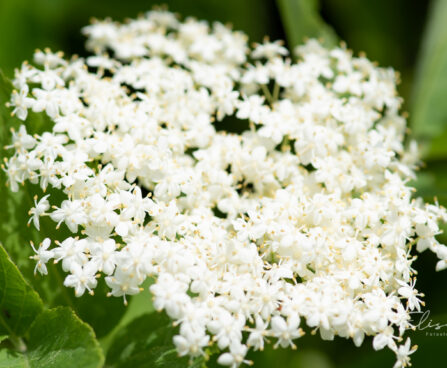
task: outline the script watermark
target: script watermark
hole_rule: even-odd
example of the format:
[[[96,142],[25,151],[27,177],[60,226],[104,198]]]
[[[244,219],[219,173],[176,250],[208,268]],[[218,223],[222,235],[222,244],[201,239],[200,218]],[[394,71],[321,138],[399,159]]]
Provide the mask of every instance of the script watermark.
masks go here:
[[[424,331],[426,336],[439,337],[447,337],[447,322],[434,321],[433,319],[430,319],[430,309],[422,312],[411,312],[412,318],[416,331]]]

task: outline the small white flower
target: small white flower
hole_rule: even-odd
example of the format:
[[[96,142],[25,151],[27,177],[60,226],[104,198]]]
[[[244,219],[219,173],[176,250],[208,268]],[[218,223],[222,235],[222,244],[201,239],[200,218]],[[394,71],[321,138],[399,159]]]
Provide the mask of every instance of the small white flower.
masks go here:
[[[209,336],[205,334],[204,330],[199,328],[195,328],[189,325],[183,324],[181,330],[180,335],[174,336],[173,341],[178,351],[180,356],[189,355],[193,357],[204,354],[203,348],[207,346],[209,342]]]
[[[268,110],[268,107],[264,105],[264,98],[257,95],[253,95],[249,97],[244,97],[244,100],[237,104],[238,109],[236,115],[239,119],[249,119],[255,123],[259,123],[264,114],[266,114]]]
[[[103,242],[93,244],[95,245],[90,249],[91,257],[90,262],[96,263],[99,272],[103,272],[107,275],[112,274],[115,268],[116,262],[116,245],[114,239],[109,239]]]
[[[376,335],[373,340],[373,346],[375,350],[380,350],[387,346],[391,348],[394,348],[395,344],[394,329],[393,331],[392,327],[388,326],[384,331]]]
[[[289,317],[286,322],[282,317],[278,316],[274,316],[271,321],[272,331],[272,335],[278,339],[275,345],[275,347],[279,345],[282,347],[290,346],[295,347],[295,345],[292,340],[302,336],[303,332],[298,328],[300,323],[300,317],[296,316]]]
[[[410,365],[410,358],[409,356],[414,353],[417,349],[416,345],[412,347],[411,346],[411,342],[410,338],[407,338],[405,344],[399,346],[394,349],[394,350],[396,354],[397,360],[393,367],[394,368],[402,368],[406,367]]]
[[[262,44],[257,44],[252,52],[252,58],[263,58],[271,59],[277,56],[284,56],[288,55],[288,50],[282,46],[283,42],[279,40],[272,42],[266,41]]]
[[[88,258],[85,253],[87,250],[87,241],[84,239],[78,240],[80,239],[70,237],[66,239],[61,243],[56,242],[59,247],[53,248],[55,263],[56,263],[62,260],[62,267],[64,271],[69,271],[73,264],[83,265],[87,262]]]
[[[28,224],[32,221],[37,230],[41,230],[40,229],[39,217],[45,214],[49,210],[50,206],[48,200],[49,194],[44,196],[37,203],[37,195],[34,199],[34,201],[35,207],[31,208],[29,212],[29,215],[31,215],[30,220],[29,218]]]
[[[396,280],[399,285],[401,285],[402,286],[398,289],[398,293],[402,296],[407,299],[407,304],[409,309],[412,311],[416,309],[419,313],[421,309],[421,305],[425,305],[424,304],[418,297],[419,296],[424,296],[418,292],[415,288],[416,279],[414,279],[409,283],[411,284],[408,284],[400,280]]]
[[[260,316],[256,316],[256,327],[252,329],[250,329],[250,334],[247,340],[247,346],[252,347],[256,350],[261,350],[261,352],[264,348],[264,341],[268,332],[267,333],[268,322],[264,322],[262,318]]]
[[[236,343],[230,345],[230,352],[220,355],[217,362],[222,365],[228,366],[231,368],[235,368],[239,367],[243,363],[247,364],[251,364],[250,360],[245,360],[244,358],[247,352],[247,347],[244,345]]]
[[[47,269],[46,264],[51,258],[54,258],[54,254],[53,250],[48,249],[52,241],[48,238],[45,238],[43,242],[39,246],[37,251],[31,241],[31,246],[36,255],[29,257],[36,261],[36,265],[34,269],[34,275],[39,271],[43,275],[49,274]]]
[[[17,115],[18,118],[23,121],[27,118],[28,114],[28,109],[32,106],[34,102],[32,98],[28,97],[29,93],[29,88],[26,84],[21,87],[20,92],[14,91],[11,97],[11,105],[14,106],[14,110],[12,112],[13,115]]]
[[[62,202],[60,209],[59,207],[49,215],[54,221],[59,223],[57,226],[58,228],[63,221],[73,233],[76,233],[79,225],[85,222],[85,214],[82,209],[82,201],[76,200],[72,201],[68,200]]]
[[[36,144],[36,139],[27,133],[25,125],[21,125],[18,132],[13,131],[12,129],[12,138],[13,144],[5,147],[6,149],[10,149],[13,148],[17,151],[22,152],[32,149]]]
[[[64,285],[68,287],[73,287],[75,290],[75,296],[78,297],[82,296],[87,289],[90,294],[93,294],[93,289],[97,286],[97,281],[96,276],[97,268],[95,264],[91,262],[89,262],[82,266],[77,263],[72,263],[70,267],[70,274],[66,277],[64,281]]]

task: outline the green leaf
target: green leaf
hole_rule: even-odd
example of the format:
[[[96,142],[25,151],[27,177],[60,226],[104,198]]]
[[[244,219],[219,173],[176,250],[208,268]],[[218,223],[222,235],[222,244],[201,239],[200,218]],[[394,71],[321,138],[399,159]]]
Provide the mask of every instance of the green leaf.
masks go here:
[[[447,126],[441,134],[435,136],[430,140],[429,145],[425,145],[424,149],[422,153],[426,159],[435,160],[443,159],[447,158],[447,147],[446,143],[447,139]],[[447,124],[447,120],[444,124],[447,125]]]
[[[334,46],[337,44],[338,38],[335,32],[330,26],[325,23],[319,14],[319,0],[277,0],[277,4],[279,8],[281,16],[283,22],[290,48],[292,49],[296,46],[302,43],[305,38],[321,38],[326,46]]]
[[[38,368],[61,367],[101,367],[104,360],[100,347],[90,326],[83,322],[68,308],[58,308],[42,312],[43,304],[39,296],[26,282],[20,272],[11,260],[0,243],[0,335],[7,335],[16,347],[20,346],[20,351],[24,351],[24,353],[9,351],[4,349],[0,351],[0,367],[34,367]],[[20,338],[26,335],[29,336],[27,344]]]
[[[446,30],[447,8],[447,2],[443,0],[436,0],[432,5],[420,55],[412,97],[411,121],[413,130],[417,137],[430,139],[435,138],[439,135],[446,136],[447,126],[447,105],[445,102],[447,98],[447,34]],[[439,149],[444,156],[447,152],[444,143],[442,148],[440,144],[436,144],[436,156],[440,157]]]
[[[29,341],[26,352],[22,353],[12,352],[4,350],[0,351],[0,367],[19,367],[42,368],[75,368],[79,367],[88,368],[98,368],[103,366],[104,358],[100,347],[90,326],[83,322],[68,308],[64,307],[60,307],[42,312],[36,319],[31,327]]]
[[[105,336],[100,340],[101,346],[106,353],[109,350],[110,346],[114,340],[117,333],[120,333],[121,329],[130,323],[137,318],[149,313],[154,312],[154,308],[152,302],[152,296],[148,290],[150,285],[154,282],[152,278],[147,278],[140,288],[145,289],[137,294],[129,297],[129,303],[119,323],[116,323],[112,331],[111,331]],[[121,298],[113,298],[120,301],[122,306],[122,302]]]
[[[43,304],[39,296],[26,282],[17,268],[11,260],[1,244],[0,245],[0,335],[6,334],[13,336],[23,336],[28,330],[31,324],[43,308]]]
[[[126,307],[123,302],[123,299],[118,297],[108,297],[106,296],[109,289],[106,285],[104,279],[102,278],[98,280],[98,285],[95,289],[95,295],[93,296],[86,294],[80,298],[74,298],[72,305],[74,309],[81,319],[93,327],[98,338],[104,336],[112,330],[119,322],[123,315],[126,311]],[[73,290],[62,286],[71,294],[73,294]]]
[[[179,358],[172,341],[175,331],[171,321],[168,317],[160,313],[154,312],[137,318],[120,330],[115,336],[107,355],[106,362],[108,366],[116,368],[123,368],[127,367],[140,368],[146,367],[157,368],[183,368],[190,367],[188,357]],[[203,366],[204,358],[200,357],[194,361],[192,367],[198,368]]]

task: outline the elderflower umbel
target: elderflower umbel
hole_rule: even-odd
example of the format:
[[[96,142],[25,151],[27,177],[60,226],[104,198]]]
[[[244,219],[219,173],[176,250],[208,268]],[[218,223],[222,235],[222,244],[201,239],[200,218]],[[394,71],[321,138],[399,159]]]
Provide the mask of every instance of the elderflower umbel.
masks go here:
[[[434,238],[440,231],[437,223],[447,218],[445,209],[414,199],[407,181],[414,178],[417,157],[414,143],[404,146],[406,121],[399,113],[401,101],[396,92],[396,76],[392,69],[377,68],[366,57],[355,57],[343,47],[328,50],[312,39],[297,49],[297,62],[293,62],[280,42],[267,42],[249,49],[246,36],[217,23],[210,24],[190,18],[182,22],[172,13],[156,10],[125,24],[99,20],[84,29],[92,57],[67,60],[59,53],[37,51],[34,67],[26,63],[16,72],[10,104],[18,118],[25,121],[8,148],[14,151],[4,167],[13,192],[25,181],[64,193],[64,201],[50,205],[52,196],[44,195],[30,211],[30,221],[39,229],[39,216],[49,216],[58,226],[66,226],[74,234],[49,249],[49,238],[35,252],[36,270],[46,275],[46,262],[53,258],[68,274],[63,284],[74,289],[77,296],[93,291],[101,274],[110,288],[109,296],[125,297],[141,292],[140,286],[148,276],[156,280],[150,288],[156,309],[165,311],[181,327],[174,341],[180,355],[200,356],[210,344],[217,344],[222,352],[217,362],[234,368],[248,361],[244,358],[249,348],[263,350],[265,342],[294,347],[306,324],[325,339],[352,338],[358,347],[366,335],[374,337],[374,349],[391,348],[397,355],[396,367],[407,365],[413,350],[409,339],[399,346],[403,333],[411,327],[409,314],[422,306],[413,276],[413,251],[432,250],[440,259],[436,269],[447,268],[447,248]],[[32,136],[27,133],[28,110],[46,113],[53,123],[45,133]],[[230,115],[241,135],[218,129]]]

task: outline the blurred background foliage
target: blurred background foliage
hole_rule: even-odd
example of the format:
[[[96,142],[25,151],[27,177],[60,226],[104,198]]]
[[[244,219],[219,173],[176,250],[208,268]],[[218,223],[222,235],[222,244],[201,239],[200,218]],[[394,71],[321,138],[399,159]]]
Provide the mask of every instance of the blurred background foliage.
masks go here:
[[[416,1],[398,0],[224,0],[168,0],[161,3],[182,15],[232,24],[234,28],[245,31],[253,42],[260,42],[266,34],[271,39],[286,39],[290,49],[307,37],[319,37],[328,45],[334,45],[343,39],[356,54],[362,51],[382,66],[390,66],[400,72],[402,82],[398,89],[404,100],[403,111],[409,111],[410,137],[419,140],[425,163],[415,184],[419,194],[427,201],[433,201],[436,196],[441,204],[447,204],[447,0]],[[149,0],[0,0],[0,67],[8,77],[12,77],[14,68],[19,66],[23,60],[31,59],[34,49],[49,47],[54,50],[63,50],[66,55],[78,54],[85,55],[84,40],[80,30],[92,17],[122,20],[148,10],[161,2]],[[328,343],[309,333],[297,342],[298,350],[274,350],[269,347],[265,352],[251,354],[256,367],[341,368],[391,366],[394,361],[393,354],[388,351],[373,352],[370,338],[359,348],[355,348],[352,342],[340,338]],[[60,290],[62,280],[56,277],[46,284],[32,277],[33,265],[28,261],[26,252],[8,246],[7,240],[5,246],[28,279],[32,282],[48,305],[68,304],[85,320],[93,326],[105,349],[110,345],[119,328],[112,329],[121,318],[120,327],[151,311],[148,294],[135,296],[125,311],[120,300],[107,299],[98,295],[95,302],[88,296],[77,300]],[[426,294],[426,307],[431,313],[427,321],[447,325],[447,296],[444,290],[447,283],[447,272],[435,273],[434,268],[436,262],[435,255],[423,253],[414,264],[419,271],[418,288]],[[419,351],[413,357],[413,366],[445,365],[444,350],[447,340],[447,326],[438,330],[428,329],[416,331],[410,335],[414,343],[419,344]],[[35,234],[24,233],[11,215],[9,220],[16,229],[16,236],[24,240],[35,238]],[[6,204],[5,213],[11,212],[14,200],[25,208],[30,206],[21,194]],[[446,336],[428,336],[427,332],[443,332]],[[447,238],[444,234],[438,238],[445,243]],[[58,274],[55,266],[50,272]],[[210,366],[216,365],[211,358]]]

